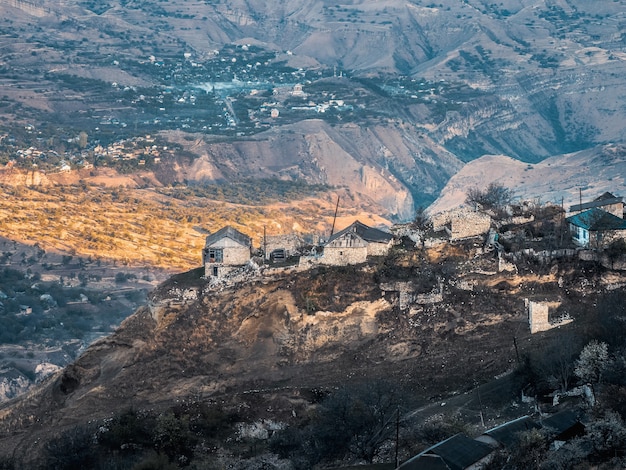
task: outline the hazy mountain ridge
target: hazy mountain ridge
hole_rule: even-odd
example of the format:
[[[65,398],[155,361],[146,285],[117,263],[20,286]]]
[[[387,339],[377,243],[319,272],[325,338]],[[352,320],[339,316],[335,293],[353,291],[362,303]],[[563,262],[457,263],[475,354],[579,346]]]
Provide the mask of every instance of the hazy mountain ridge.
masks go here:
[[[57,123],[65,132],[86,129],[93,140],[106,131],[128,133],[139,124],[141,133],[161,119],[158,108],[164,90],[189,86],[174,97],[183,101],[197,83],[186,83],[187,75],[206,80],[254,80],[254,74],[244,74],[245,65],[219,78],[209,75],[221,64],[245,64],[246,57],[228,56],[222,47],[253,45],[276,55],[267,62],[278,70],[291,66],[344,81],[299,78],[307,95],[307,87],[317,87],[309,99],[319,106],[326,94],[353,107],[352,115],[342,114],[323,135],[313,131],[325,145],[283,142],[273,148],[281,159],[268,157],[268,147],[244,134],[259,132],[252,125],[269,126],[272,134],[291,133],[294,122],[316,129],[316,118],[292,110],[293,100],[285,99],[279,118],[268,121],[269,109],[258,110],[259,104],[243,104],[250,96],[233,95],[228,103],[202,109],[209,114],[222,112],[222,106],[233,108],[233,123],[225,145],[208,138],[202,148],[213,168],[204,166],[196,179],[192,173],[203,165],[180,169],[188,181],[261,175],[343,184],[342,178],[325,175],[316,165],[320,151],[336,152],[331,166],[353,168],[355,160],[361,174],[373,167],[386,189],[367,194],[372,188],[350,177],[351,190],[373,200],[386,217],[404,219],[410,216],[412,205],[428,204],[462,164],[486,154],[501,154],[529,162],[624,140],[626,86],[622,79],[626,57],[620,23],[626,13],[623,1],[603,5],[583,0],[555,2],[509,1],[496,4],[479,1],[430,3],[397,1],[336,3],[332,2],[140,2],[136,1],[0,2],[9,19],[0,26],[0,41],[4,47],[1,78],[6,86],[2,111],[8,122],[42,125],[38,120]],[[154,133],[173,130],[192,133],[191,142],[217,131],[184,123],[198,115],[198,107],[189,106],[189,115],[174,108],[167,124],[154,124]],[[392,82],[399,74],[424,85],[413,90]],[[257,163],[241,157],[241,152],[263,155]],[[206,76],[190,73],[212,61]],[[72,77],[93,78],[101,82],[74,83]],[[360,137],[341,118],[364,129]],[[346,89],[359,91],[347,100]],[[156,110],[144,104],[154,98]],[[156,97],[149,97],[143,90],[153,90]],[[399,145],[407,149],[388,150]]]
[[[472,188],[481,188],[493,182],[510,188],[516,199],[563,205],[566,211],[571,205],[592,200],[606,192],[621,196],[626,195],[626,148],[622,145],[607,145],[583,151],[552,157],[536,164],[526,164],[501,155],[487,155],[469,163],[451,178],[429,210],[434,213],[464,205],[468,190]]]

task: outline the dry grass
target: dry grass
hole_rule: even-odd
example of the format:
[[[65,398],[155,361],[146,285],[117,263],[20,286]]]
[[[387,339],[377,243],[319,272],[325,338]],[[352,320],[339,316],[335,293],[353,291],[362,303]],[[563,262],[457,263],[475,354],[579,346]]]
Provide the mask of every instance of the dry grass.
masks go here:
[[[158,193],[154,190],[82,184],[31,187],[0,185],[0,231],[6,238],[31,245],[37,243],[42,249],[95,259],[114,260],[129,265],[148,265],[180,270],[186,270],[200,265],[202,248],[207,234],[229,224],[252,236],[255,246],[260,246],[264,227],[268,235],[290,232],[295,229],[307,233],[324,235],[332,223],[333,195],[322,193],[319,197],[284,203],[277,203],[261,206],[235,204],[191,196],[181,200]],[[355,217],[361,213],[357,210],[346,209],[345,213]]]

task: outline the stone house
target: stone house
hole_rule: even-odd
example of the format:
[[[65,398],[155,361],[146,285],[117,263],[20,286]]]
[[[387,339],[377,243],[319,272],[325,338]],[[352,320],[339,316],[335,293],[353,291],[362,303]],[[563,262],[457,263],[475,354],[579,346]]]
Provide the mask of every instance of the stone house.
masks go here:
[[[354,223],[342,230],[332,235],[324,246],[323,256],[320,259],[320,263],[330,265],[344,265],[364,263],[369,256],[383,256],[387,254],[393,243],[394,238],[392,234],[366,225],[356,220]]]
[[[620,218],[624,218],[624,205],[623,198],[615,196],[609,192],[606,192],[592,201],[571,206],[569,211],[571,215],[575,215],[595,208],[600,209],[613,215]]]
[[[252,243],[251,238],[230,226],[226,226],[214,233],[207,236],[204,248],[202,252],[202,261],[205,268],[205,277],[221,277],[236,268],[245,265],[251,258]]]

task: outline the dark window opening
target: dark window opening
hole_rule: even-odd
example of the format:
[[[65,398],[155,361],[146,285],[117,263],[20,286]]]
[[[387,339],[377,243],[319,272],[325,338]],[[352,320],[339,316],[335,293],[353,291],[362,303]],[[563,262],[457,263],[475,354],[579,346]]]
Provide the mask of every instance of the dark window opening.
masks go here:
[[[223,250],[221,249],[208,249],[208,262],[211,263],[219,263],[223,262]]]

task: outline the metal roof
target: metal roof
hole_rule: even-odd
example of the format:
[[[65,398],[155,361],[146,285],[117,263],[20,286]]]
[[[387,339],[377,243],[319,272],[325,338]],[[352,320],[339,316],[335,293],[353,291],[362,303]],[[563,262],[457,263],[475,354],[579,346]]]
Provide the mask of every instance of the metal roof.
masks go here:
[[[409,460],[398,468],[402,470],[422,470],[434,468],[442,468],[441,463],[438,459],[433,459],[433,455],[438,456],[450,470],[463,470],[479,461],[488,455],[493,452],[493,448],[487,444],[481,442],[459,433],[427,449]]]
[[[357,220],[349,226],[331,236],[327,243],[339,238],[345,234],[351,232],[355,233],[364,240],[368,242],[372,242],[387,243],[393,239],[393,235],[389,233],[366,225]]]
[[[566,409],[558,412],[551,416],[542,420],[543,427],[552,430],[558,434],[563,433],[577,426],[583,426],[580,420],[579,414],[575,411],[570,409]]]
[[[209,246],[220,240],[224,238],[229,238],[243,245],[248,247],[252,245],[251,238],[241,232],[230,226],[225,226],[216,232],[207,236],[205,246]]]
[[[583,212],[569,217],[565,220],[574,225],[591,231],[626,230],[626,220],[616,216],[601,209],[593,208]]]
[[[510,447],[518,443],[518,436],[520,432],[528,431],[534,429],[539,429],[541,426],[534,421],[528,416],[523,416],[512,421],[503,424],[489,430],[484,433],[506,447]]]
[[[615,196],[609,192],[606,192],[597,198],[590,202],[574,205],[570,207],[570,212],[574,212],[583,211],[588,209],[600,207],[613,204],[622,203],[624,198]]]

